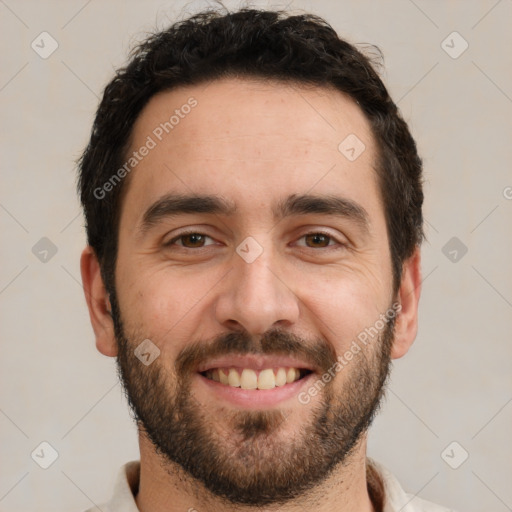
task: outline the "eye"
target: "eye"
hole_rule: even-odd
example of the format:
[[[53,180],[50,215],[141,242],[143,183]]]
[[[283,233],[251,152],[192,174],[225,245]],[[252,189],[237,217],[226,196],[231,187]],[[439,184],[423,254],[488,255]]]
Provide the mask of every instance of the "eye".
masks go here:
[[[199,249],[210,245],[214,245],[214,243],[207,244],[205,240],[210,239],[213,243],[213,239],[207,235],[193,231],[182,233],[164,244],[167,247],[175,245],[189,249]],[[299,240],[305,239],[305,244],[298,244],[299,246],[316,249],[330,247],[338,245],[343,247],[347,245],[339,241],[330,234],[322,232],[311,232],[302,236]]]
[[[329,246],[338,244],[342,246],[346,245],[340,242],[331,235],[327,233],[321,232],[314,232],[303,235],[300,239],[305,239],[307,245],[298,244],[303,247],[316,248],[324,248]],[[332,240],[336,243],[331,244]]]
[[[187,248],[201,248],[206,246],[204,245],[213,245],[211,244],[204,244],[206,239],[214,240],[208,236],[201,233],[195,232],[186,232],[179,235],[175,237],[165,244],[166,248],[168,246],[176,245]],[[180,244],[176,244],[177,240],[182,242]]]

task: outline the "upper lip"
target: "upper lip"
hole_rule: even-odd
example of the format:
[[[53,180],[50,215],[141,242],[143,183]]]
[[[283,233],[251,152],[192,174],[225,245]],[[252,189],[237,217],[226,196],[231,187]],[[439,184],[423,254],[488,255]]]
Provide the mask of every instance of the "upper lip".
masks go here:
[[[269,368],[290,367],[315,371],[315,368],[310,364],[292,357],[277,355],[229,355],[212,359],[200,364],[196,370],[200,373],[211,369],[220,368],[229,368],[233,367],[246,368],[256,370],[261,370]]]

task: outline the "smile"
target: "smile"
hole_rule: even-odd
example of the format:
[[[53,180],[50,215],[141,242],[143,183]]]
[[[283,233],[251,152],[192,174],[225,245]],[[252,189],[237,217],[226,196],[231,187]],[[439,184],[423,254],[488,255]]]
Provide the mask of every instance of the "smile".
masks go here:
[[[249,390],[266,390],[290,384],[308,375],[311,371],[307,369],[302,369],[291,367],[267,368],[259,370],[254,370],[250,368],[214,368],[200,373],[206,378],[227,386]]]

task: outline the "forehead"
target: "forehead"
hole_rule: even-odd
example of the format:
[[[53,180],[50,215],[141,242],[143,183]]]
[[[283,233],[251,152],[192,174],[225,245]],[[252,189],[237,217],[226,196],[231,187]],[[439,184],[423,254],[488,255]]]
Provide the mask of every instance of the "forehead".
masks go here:
[[[271,207],[281,197],[297,192],[340,193],[354,197],[372,191],[377,196],[375,165],[375,146],[369,123],[361,110],[352,99],[336,90],[320,87],[314,88],[280,82],[266,82],[256,79],[233,79],[220,80],[159,93],[150,100],[135,123],[127,158],[145,146],[150,148],[130,172],[123,202],[124,213],[147,208],[167,192],[216,194],[234,199],[242,214],[245,208],[262,207],[267,198]]]

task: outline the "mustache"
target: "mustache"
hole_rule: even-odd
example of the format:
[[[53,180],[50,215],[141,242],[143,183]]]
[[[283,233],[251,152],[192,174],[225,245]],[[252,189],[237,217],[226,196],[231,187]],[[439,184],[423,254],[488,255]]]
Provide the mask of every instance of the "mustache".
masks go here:
[[[175,362],[175,369],[178,376],[183,377],[196,369],[201,364],[212,358],[234,354],[241,355],[283,355],[296,357],[321,369],[323,374],[336,363],[337,358],[335,350],[328,342],[321,338],[310,341],[305,340],[296,334],[279,329],[273,329],[268,331],[257,340],[246,331],[239,331],[222,334],[213,338],[211,342],[199,341],[189,344],[178,355]]]

